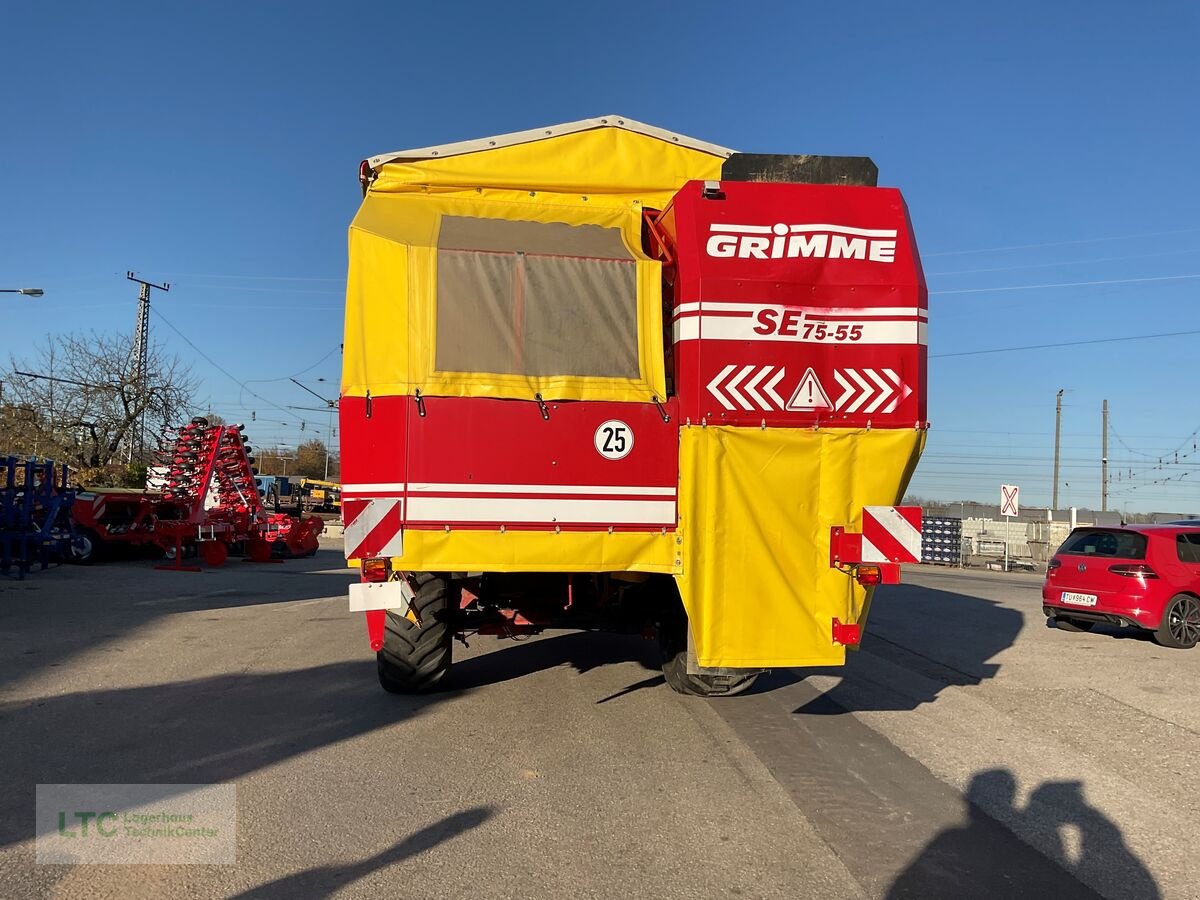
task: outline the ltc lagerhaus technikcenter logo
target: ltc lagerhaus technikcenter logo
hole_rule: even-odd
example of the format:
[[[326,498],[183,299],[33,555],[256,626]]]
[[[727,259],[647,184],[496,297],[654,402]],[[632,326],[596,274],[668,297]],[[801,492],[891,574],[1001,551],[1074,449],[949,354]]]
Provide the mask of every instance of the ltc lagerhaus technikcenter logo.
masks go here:
[[[183,784],[65,785],[36,785],[36,856],[38,864],[102,863],[107,864],[234,864],[236,854],[236,786],[231,784],[209,785]]]

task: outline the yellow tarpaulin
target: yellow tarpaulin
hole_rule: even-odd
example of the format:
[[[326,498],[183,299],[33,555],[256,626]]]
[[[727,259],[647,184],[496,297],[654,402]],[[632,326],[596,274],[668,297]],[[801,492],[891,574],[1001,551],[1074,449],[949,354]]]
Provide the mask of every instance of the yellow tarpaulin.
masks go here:
[[[753,667],[830,665],[844,662],[844,648],[831,641],[833,617],[853,624],[864,619],[869,593],[849,576],[829,567],[830,528],[835,525],[859,532],[863,505],[893,505],[901,500],[924,443],[925,431],[757,429],[692,426],[681,431],[680,515],[683,541],[683,572],[676,577],[691,621],[698,664],[705,666]]]

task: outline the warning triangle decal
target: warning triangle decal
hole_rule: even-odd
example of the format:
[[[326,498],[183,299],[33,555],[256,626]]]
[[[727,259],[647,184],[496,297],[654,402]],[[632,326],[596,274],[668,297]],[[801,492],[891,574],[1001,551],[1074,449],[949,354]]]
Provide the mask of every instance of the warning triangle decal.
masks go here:
[[[785,409],[791,411],[806,411],[828,409],[832,410],[833,406],[823,388],[812,367],[805,372]]]

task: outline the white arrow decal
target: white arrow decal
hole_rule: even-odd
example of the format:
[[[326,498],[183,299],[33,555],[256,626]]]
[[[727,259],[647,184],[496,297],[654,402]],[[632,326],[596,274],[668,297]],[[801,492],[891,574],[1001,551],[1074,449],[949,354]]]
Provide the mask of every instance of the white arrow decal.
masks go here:
[[[892,368],[877,369],[865,368],[861,370],[852,369],[834,370],[834,377],[843,392],[834,405],[838,412],[872,414],[878,412],[886,414],[894,413],[901,402],[912,394],[912,390]]]
[[[890,413],[894,412],[900,402],[910,396],[912,392],[911,388],[901,382],[900,377],[891,369],[884,369],[884,374],[894,382],[896,393],[893,399],[883,411],[885,413]]]
[[[750,396],[761,410],[768,411],[772,410],[771,405],[758,393],[757,388],[758,384],[772,371],[773,366],[764,366],[758,373],[745,384],[744,389]]]
[[[726,384],[725,388],[728,393],[744,410],[753,411],[754,407],[739,393],[737,389],[738,385],[746,376],[750,372],[755,368],[753,365],[747,365],[732,379]]]
[[[733,411],[735,408],[718,389],[720,382],[724,380],[737,366],[732,364],[722,369],[714,379],[708,383],[707,390],[728,410]]]
[[[782,397],[778,394],[776,388],[780,381],[785,377],[786,367],[781,367],[778,372],[765,386],[764,390],[780,409],[784,409],[785,403]]]
[[[855,393],[855,389],[845,378],[839,370],[835,370],[834,375],[835,379],[843,390],[843,394],[839,397],[835,403],[835,410],[841,410],[849,398]]]
[[[744,410],[750,412],[758,410],[769,412],[786,409],[786,403],[777,391],[777,386],[787,374],[783,367],[728,364],[706,385],[707,389],[726,410],[733,411]]]
[[[845,411],[849,413],[856,413],[873,394],[873,390],[870,384],[861,377],[855,369],[847,369],[846,371],[857,384],[858,387],[862,392],[851,404]]]
[[[865,412],[869,414],[875,413],[891,395],[894,387],[880,377],[872,368],[864,370],[871,379],[878,386],[880,393],[871,404],[866,407]]]

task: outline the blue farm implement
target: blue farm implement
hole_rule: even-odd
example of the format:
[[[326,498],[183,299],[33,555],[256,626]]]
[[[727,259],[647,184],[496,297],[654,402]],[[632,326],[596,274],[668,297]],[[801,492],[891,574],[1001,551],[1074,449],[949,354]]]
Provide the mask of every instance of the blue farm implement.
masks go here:
[[[7,575],[15,568],[21,579],[35,563],[43,570],[52,562],[68,561],[71,556],[74,533],[70,512],[76,493],[68,487],[68,467],[48,460],[26,459],[10,456],[4,462],[3,481],[0,487],[0,573]]]

